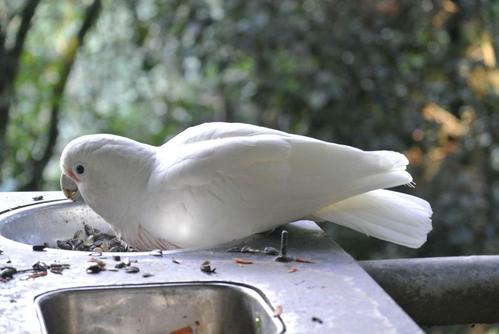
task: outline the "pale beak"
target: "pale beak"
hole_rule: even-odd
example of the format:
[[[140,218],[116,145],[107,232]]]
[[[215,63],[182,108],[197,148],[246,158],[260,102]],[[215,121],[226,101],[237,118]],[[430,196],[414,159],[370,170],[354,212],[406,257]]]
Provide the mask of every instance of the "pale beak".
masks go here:
[[[70,177],[63,173],[60,178],[60,183],[61,189],[66,197],[74,201],[81,201],[83,200],[76,184]]]

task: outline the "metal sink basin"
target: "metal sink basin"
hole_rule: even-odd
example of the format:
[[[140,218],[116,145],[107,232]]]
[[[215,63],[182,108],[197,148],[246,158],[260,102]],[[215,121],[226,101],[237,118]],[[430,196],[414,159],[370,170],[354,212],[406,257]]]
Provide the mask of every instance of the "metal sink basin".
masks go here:
[[[102,218],[86,205],[62,201],[53,203],[35,205],[5,214],[0,221],[0,237],[12,240],[21,243],[32,245],[41,245],[45,243],[51,248],[57,248],[56,241],[71,238],[76,231],[83,229],[85,223],[104,232],[112,232],[112,227]]]
[[[98,287],[90,287],[60,290],[38,296],[35,300],[38,316],[42,324],[42,331],[49,334],[56,333],[120,333],[176,333],[228,333],[284,333],[284,327],[280,319],[273,316],[273,311],[261,293],[249,286],[219,282],[217,283],[187,283]]]

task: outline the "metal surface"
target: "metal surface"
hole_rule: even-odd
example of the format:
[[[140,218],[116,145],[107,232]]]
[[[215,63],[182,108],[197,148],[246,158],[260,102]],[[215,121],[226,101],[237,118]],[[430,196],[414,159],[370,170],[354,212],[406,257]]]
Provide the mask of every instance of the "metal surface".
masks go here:
[[[285,329],[280,319],[273,316],[273,311],[259,292],[247,286],[225,283],[180,283],[142,286],[96,287],[63,290],[44,294],[36,299],[38,311],[48,334],[95,333],[123,334],[132,333],[163,334],[189,328],[198,333],[214,334],[219,333],[234,333],[247,334],[256,333],[267,334],[282,333]]]
[[[0,245],[0,265],[9,265],[19,269],[30,268],[35,261],[68,263],[72,266],[59,275],[48,272],[47,276],[31,279],[25,274],[18,274],[11,281],[0,283],[0,333],[36,333],[40,331],[34,304],[35,297],[55,290],[105,286],[138,285],[191,282],[210,284],[214,282],[229,282],[249,286],[261,292],[273,309],[282,306],[281,318],[285,325],[287,333],[389,333],[421,333],[420,329],[356,262],[314,224],[309,222],[300,222],[287,225],[288,235],[288,255],[314,261],[310,263],[291,262],[283,263],[274,261],[272,256],[261,254],[228,253],[225,247],[209,249],[166,251],[162,257],[153,256],[148,253],[119,253],[137,261],[136,266],[140,268],[140,274],[130,274],[122,270],[115,272],[107,270],[96,274],[86,274],[85,268],[90,257],[88,252],[65,251],[49,248],[42,252],[33,252],[31,246],[19,241],[30,242],[52,242],[51,235],[75,223],[77,227],[82,221],[93,224],[95,216],[79,205],[64,201],[59,203],[40,204],[7,212],[0,216]],[[268,245],[279,249],[280,230],[271,233],[261,234],[237,243],[261,249]],[[33,203],[32,194],[0,194],[0,211],[13,207]],[[200,271],[200,264],[207,259],[216,269],[216,273],[208,274]],[[107,267],[114,267],[112,254],[104,253],[102,260],[107,262]],[[62,198],[62,193],[44,193],[45,199]],[[249,260],[252,264],[243,265],[235,262],[234,257]],[[138,304],[129,311],[138,312],[143,308]],[[3,198],[18,197],[18,202],[10,200],[4,202]],[[101,298],[94,301],[97,308],[100,304]],[[142,273],[151,273],[146,277],[142,277]]]
[[[56,241],[72,237],[76,231],[83,230],[85,223],[104,232],[113,232],[112,227],[103,219],[87,206],[81,203],[79,204],[64,201],[55,203],[39,204],[36,208],[36,218],[32,210],[22,210],[15,214],[10,215],[3,219],[0,225],[0,235],[7,239],[30,245],[41,245],[45,243],[52,248],[57,248]]]
[[[359,263],[392,297],[410,315],[421,325],[445,325],[483,323],[499,323],[499,256],[470,256],[466,257],[451,257],[368,261],[360,261]]]

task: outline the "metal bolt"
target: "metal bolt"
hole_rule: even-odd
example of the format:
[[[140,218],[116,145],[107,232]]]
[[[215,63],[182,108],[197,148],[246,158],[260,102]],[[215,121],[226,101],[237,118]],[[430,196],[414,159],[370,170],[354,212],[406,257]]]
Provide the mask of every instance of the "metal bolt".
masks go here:
[[[284,229],[281,234],[281,239],[280,250],[279,255],[273,260],[280,262],[289,262],[293,261],[293,258],[287,256],[287,248],[288,236],[288,232]]]

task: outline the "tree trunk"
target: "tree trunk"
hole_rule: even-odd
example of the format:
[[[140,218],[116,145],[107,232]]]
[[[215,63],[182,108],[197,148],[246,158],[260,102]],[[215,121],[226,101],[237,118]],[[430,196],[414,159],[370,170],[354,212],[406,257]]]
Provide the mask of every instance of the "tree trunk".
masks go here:
[[[101,0],[94,0],[87,10],[82,24],[77,34],[72,40],[64,57],[59,80],[54,85],[52,94],[53,96],[49,122],[48,137],[46,141],[46,146],[41,158],[37,159],[31,158],[30,164],[32,169],[31,176],[27,183],[19,189],[23,191],[30,190],[36,190],[40,188],[43,180],[42,175],[46,166],[53,154],[55,146],[59,133],[58,125],[60,116],[60,109],[63,96],[68,79],[76,57],[77,52],[82,45],[85,37],[87,33],[97,20],[101,7]]]
[[[15,92],[15,81],[18,70],[20,59],[28,31],[31,26],[31,22],[40,0],[27,0],[21,15],[21,23],[16,34],[14,46],[9,50],[5,44],[6,38],[6,31],[0,27],[0,115],[0,171],[5,157],[7,124],[9,123],[9,111]],[[0,172],[0,182],[2,177]]]

